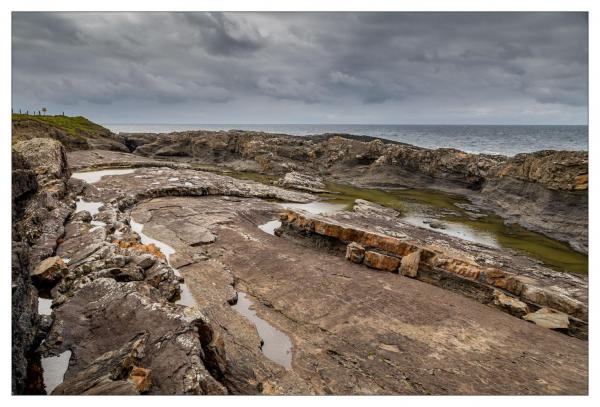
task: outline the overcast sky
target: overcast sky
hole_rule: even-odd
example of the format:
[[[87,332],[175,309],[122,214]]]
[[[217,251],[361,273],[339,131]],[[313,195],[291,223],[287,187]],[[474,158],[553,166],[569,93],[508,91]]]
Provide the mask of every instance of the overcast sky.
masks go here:
[[[13,107],[18,110],[48,108],[51,113],[81,114],[103,123],[327,123],[402,124],[587,124],[588,21],[585,13],[153,13],[13,13]]]

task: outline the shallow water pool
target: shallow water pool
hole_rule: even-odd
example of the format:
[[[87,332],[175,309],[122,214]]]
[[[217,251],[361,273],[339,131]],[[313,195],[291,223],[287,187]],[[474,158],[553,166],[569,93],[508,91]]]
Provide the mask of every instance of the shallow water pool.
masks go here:
[[[231,307],[241,314],[253,323],[256,327],[259,335],[263,342],[262,351],[265,356],[289,370],[292,366],[292,343],[289,337],[284,333],[271,325],[266,321],[260,318],[252,308],[253,304],[244,292],[238,292],[238,298],[237,303]]]

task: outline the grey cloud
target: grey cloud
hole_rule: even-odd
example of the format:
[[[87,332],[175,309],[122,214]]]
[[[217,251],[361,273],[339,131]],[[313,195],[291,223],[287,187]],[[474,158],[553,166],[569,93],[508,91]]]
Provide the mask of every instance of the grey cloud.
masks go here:
[[[48,104],[86,109],[77,113],[93,115],[97,112],[124,116],[124,107],[155,106],[154,111],[164,111],[163,117],[149,116],[148,120],[168,120],[173,112],[185,112],[192,117],[198,112],[216,112],[217,120],[236,122],[239,117],[255,117],[258,122],[303,120],[306,116],[320,120],[353,120],[358,112],[376,122],[396,122],[402,113],[419,109],[420,120],[469,120],[456,116],[457,106],[473,106],[505,120],[511,113],[520,118],[524,111],[549,111],[547,120],[556,120],[556,109],[565,111],[565,117],[587,120],[588,22],[586,13],[141,13],[13,13],[13,102],[16,108],[30,108]],[[287,103],[286,116],[269,117]],[[141,108],[137,116],[146,114]]]

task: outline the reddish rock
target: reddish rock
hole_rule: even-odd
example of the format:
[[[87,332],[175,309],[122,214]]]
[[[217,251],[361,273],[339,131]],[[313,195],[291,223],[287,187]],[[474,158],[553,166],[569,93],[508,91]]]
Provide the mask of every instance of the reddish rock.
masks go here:
[[[129,380],[133,383],[136,389],[140,393],[145,393],[149,391],[152,385],[151,380],[151,370],[146,368],[138,367],[134,367],[131,371],[129,376]]]
[[[352,242],[347,246],[346,255],[346,259],[354,263],[362,263],[363,260],[365,256],[365,248],[360,245],[354,242]]]
[[[381,270],[395,272],[397,271],[400,264],[401,260],[398,258],[383,254],[372,251],[366,251],[365,254],[364,263],[369,267]]]
[[[33,282],[37,285],[47,286],[48,285],[52,285],[59,281],[67,271],[67,267],[61,258],[57,256],[51,257],[44,260],[36,266],[34,270],[30,274]]]

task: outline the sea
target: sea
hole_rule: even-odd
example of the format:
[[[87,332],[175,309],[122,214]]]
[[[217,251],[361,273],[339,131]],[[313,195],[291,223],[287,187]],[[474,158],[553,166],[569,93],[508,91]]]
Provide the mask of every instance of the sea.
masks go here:
[[[166,133],[178,131],[203,130],[224,131],[233,129],[257,131],[304,136],[328,133],[342,133],[378,137],[432,149],[441,148],[454,148],[471,153],[500,154],[510,156],[517,154],[542,150],[588,150],[588,126],[580,125],[389,125],[279,124],[116,124],[106,123],[102,124],[115,133],[123,132]]]

